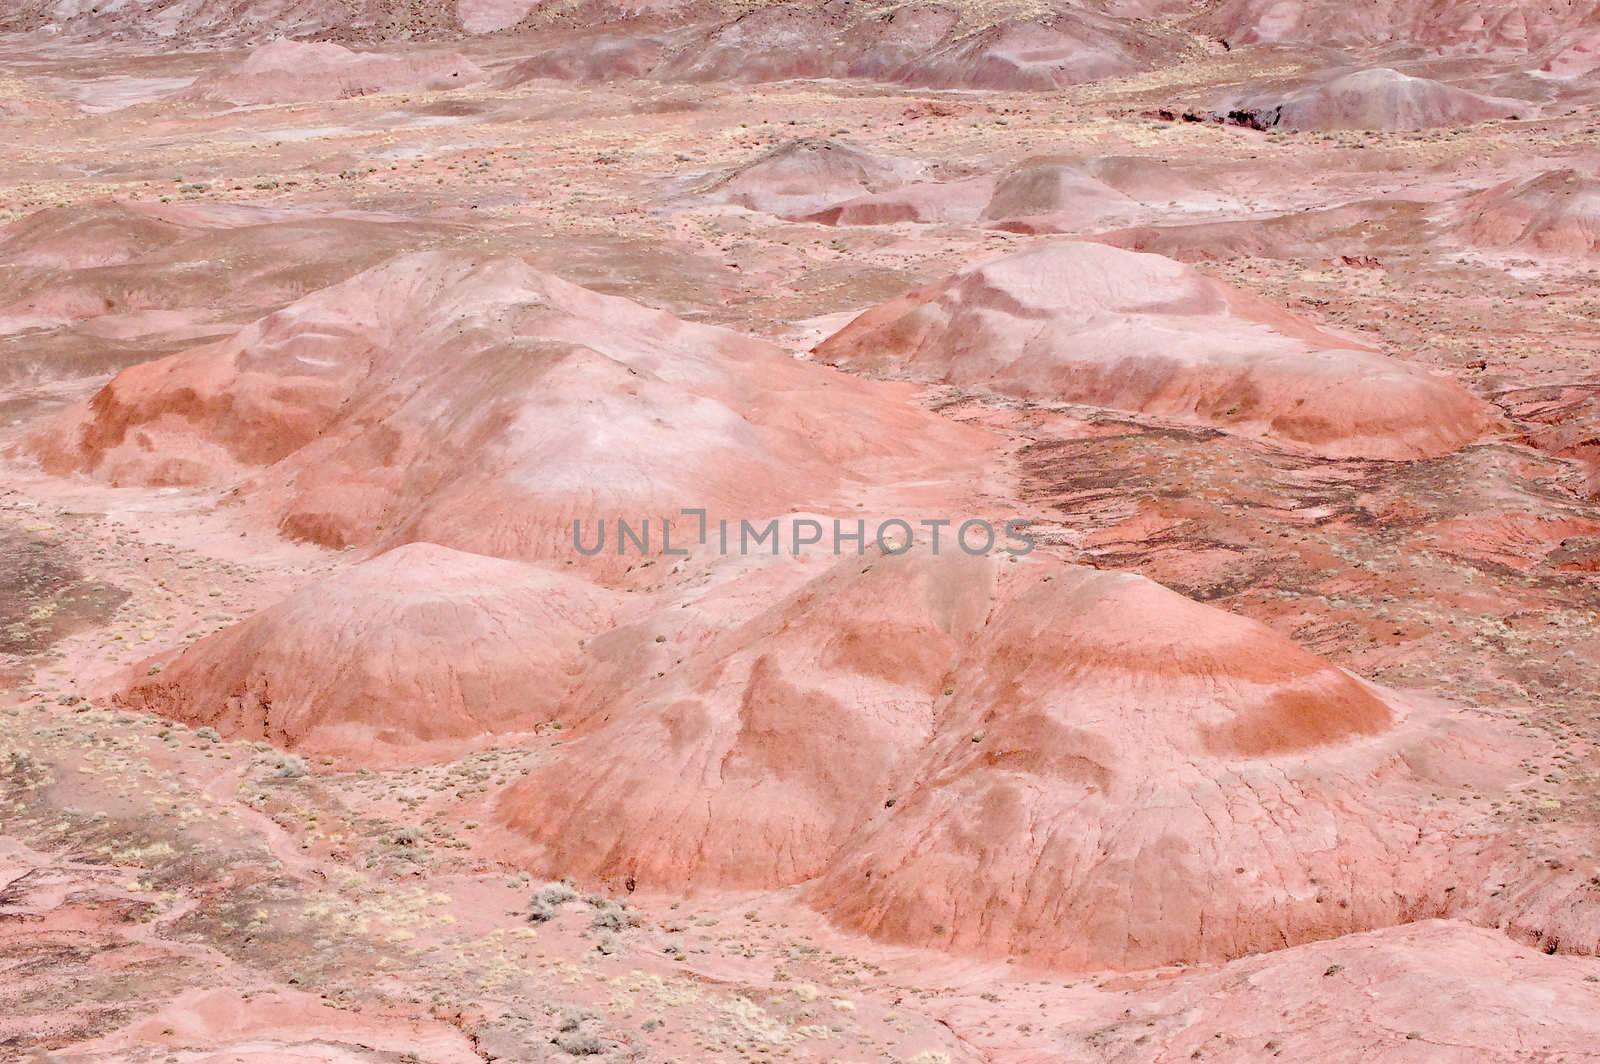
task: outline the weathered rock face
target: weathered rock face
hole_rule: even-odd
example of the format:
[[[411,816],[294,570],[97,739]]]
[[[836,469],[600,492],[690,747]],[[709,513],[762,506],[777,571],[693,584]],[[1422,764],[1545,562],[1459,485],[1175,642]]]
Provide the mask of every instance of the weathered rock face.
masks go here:
[[[457,0],[455,5],[457,17],[462,27],[467,33],[476,34],[491,33],[507,29],[514,26],[540,6],[541,0]]]
[[[1327,334],[1275,307],[1167,259],[1094,244],[1049,243],[977,265],[865,313],[815,350],[820,359],[861,371],[890,372],[1031,399],[1082,403],[1193,420],[1253,435],[1262,435],[1331,455],[1403,458],[1442,453],[1473,439],[1490,423],[1486,407],[1450,381]]]
[[[1593,73],[1600,65],[1600,28],[1591,26],[1567,35],[1547,49],[1545,61],[1540,68],[1542,72],[1563,80],[1577,81]]]

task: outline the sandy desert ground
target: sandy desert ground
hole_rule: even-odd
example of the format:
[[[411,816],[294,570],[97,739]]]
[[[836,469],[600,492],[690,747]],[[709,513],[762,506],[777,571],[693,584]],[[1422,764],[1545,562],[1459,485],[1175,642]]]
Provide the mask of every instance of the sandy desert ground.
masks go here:
[[[0,1060],[75,1062],[813,1061],[817,1062],[1600,1061],[1600,6],[1592,0],[826,0],[6,0],[0,22]],[[777,520],[775,540],[725,550],[716,529]],[[955,538],[1018,521],[1034,548]],[[618,521],[656,525],[649,548],[618,547]],[[574,544],[573,525],[613,535],[597,553]],[[869,531],[834,554],[835,522]]]

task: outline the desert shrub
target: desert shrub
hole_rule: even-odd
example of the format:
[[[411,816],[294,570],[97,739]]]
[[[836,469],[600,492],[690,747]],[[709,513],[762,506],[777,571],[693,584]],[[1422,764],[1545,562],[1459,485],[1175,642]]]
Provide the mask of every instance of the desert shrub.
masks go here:
[[[551,881],[538,889],[533,895],[530,901],[529,921],[537,923],[546,922],[556,916],[561,906],[575,899],[577,895],[572,885],[564,881]]]

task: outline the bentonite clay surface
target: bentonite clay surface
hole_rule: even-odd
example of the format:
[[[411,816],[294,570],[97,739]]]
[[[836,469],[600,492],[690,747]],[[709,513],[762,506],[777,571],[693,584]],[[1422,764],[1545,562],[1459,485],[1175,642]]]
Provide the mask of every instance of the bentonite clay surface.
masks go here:
[[[1600,117],[1600,9],[1590,0],[1336,3],[1319,0],[976,0],[899,4],[757,0],[15,0],[0,10],[0,938],[0,1062],[794,1061],[919,1064],[1309,1060],[1600,1061]]]

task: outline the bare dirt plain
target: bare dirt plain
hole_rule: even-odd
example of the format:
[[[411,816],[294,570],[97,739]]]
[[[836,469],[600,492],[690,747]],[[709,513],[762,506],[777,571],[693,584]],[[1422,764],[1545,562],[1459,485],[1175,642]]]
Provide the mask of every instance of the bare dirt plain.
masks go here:
[[[1600,12],[1591,1],[961,0],[931,4],[516,0],[11,0],[0,22],[0,1059],[52,1061],[1178,1061],[1600,1060],[1600,327]],[[1042,545],[1028,557],[909,554],[587,557],[571,547],[571,522],[671,514],[688,505],[728,518],[1029,519]]]

